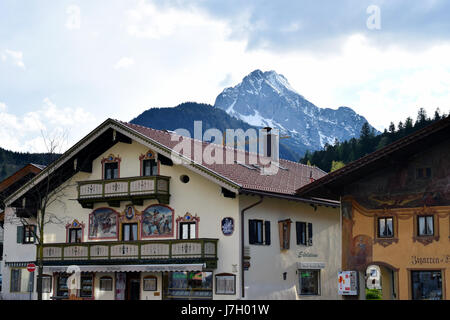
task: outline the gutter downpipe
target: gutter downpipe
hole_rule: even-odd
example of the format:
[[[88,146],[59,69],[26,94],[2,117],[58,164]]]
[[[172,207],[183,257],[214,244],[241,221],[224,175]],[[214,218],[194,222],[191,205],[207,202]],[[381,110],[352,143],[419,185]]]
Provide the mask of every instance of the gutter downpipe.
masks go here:
[[[263,198],[264,198],[261,194],[260,196],[260,200],[255,203],[241,210],[241,298],[245,298],[245,293],[244,272],[244,215],[245,211],[246,211],[258,205],[263,202]]]

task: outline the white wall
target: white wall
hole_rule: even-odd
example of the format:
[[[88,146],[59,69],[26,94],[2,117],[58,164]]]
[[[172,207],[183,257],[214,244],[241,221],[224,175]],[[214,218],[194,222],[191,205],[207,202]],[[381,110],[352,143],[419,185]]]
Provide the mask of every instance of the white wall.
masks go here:
[[[316,212],[309,204],[272,198],[264,198],[262,203],[246,211],[244,218],[245,238],[245,246],[250,247],[250,268],[245,273],[246,299],[340,299],[337,293],[337,273],[341,267],[341,245],[339,209],[328,208],[319,206]],[[299,276],[297,270],[297,262],[320,262],[325,263],[325,268],[320,271],[321,284],[319,296],[299,296]],[[271,224],[271,245],[250,245],[248,238],[248,219],[256,219],[269,220]],[[308,222],[313,223],[313,246],[296,245],[296,221]],[[279,242],[278,221],[288,219],[292,220],[290,232],[290,249],[281,251]],[[240,210],[259,200],[259,197],[241,196]],[[300,251],[317,254],[317,257],[298,257]],[[283,280],[283,272],[287,273],[286,280]]]

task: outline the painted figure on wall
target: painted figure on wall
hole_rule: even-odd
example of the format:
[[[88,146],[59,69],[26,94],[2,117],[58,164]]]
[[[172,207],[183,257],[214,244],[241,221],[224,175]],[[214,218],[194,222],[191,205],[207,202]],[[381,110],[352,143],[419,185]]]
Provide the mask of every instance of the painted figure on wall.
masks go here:
[[[117,212],[109,208],[101,208],[96,210],[90,214],[89,225],[89,238],[102,239],[117,238]]]
[[[160,205],[152,205],[143,211],[142,218],[142,237],[154,237],[173,236],[173,219],[174,213],[172,209],[168,207]]]

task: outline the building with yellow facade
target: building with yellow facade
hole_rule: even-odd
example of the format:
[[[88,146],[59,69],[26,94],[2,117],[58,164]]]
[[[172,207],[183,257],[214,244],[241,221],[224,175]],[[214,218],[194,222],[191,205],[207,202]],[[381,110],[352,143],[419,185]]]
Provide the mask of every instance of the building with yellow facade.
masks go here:
[[[359,272],[359,298],[365,299],[366,280],[371,276],[365,271],[373,265],[378,266],[381,272],[382,299],[450,299],[450,203],[450,117],[447,117],[321,178],[299,189],[296,193],[302,197],[335,199],[341,201],[342,225],[342,269]]]

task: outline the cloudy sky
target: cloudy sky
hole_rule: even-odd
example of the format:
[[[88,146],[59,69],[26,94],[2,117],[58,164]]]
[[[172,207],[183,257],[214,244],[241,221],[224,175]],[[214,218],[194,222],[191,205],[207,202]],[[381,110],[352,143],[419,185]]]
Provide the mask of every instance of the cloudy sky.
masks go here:
[[[187,100],[213,104],[216,97],[225,87],[234,85],[254,69],[273,70],[284,75],[298,92],[321,108],[347,106],[364,116],[378,129],[386,128],[391,120],[397,123],[409,116],[415,118],[419,107],[424,107],[431,115],[437,107],[448,113],[450,107],[450,0],[354,0],[288,1],[194,0],[190,1],[112,0],[0,0],[0,147],[17,151],[44,151],[41,130],[50,134],[66,128],[69,134],[68,146],[72,144],[109,117],[128,121],[150,107],[171,107]]]

